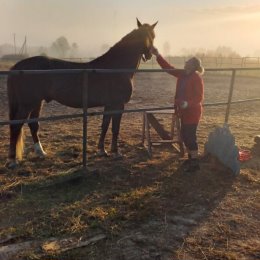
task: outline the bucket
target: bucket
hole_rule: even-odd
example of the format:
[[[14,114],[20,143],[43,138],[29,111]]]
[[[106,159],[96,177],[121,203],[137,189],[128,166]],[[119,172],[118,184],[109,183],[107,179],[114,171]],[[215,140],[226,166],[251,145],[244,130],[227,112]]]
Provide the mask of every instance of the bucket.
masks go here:
[[[244,162],[250,160],[252,158],[251,151],[249,150],[239,150],[238,160],[241,162]]]

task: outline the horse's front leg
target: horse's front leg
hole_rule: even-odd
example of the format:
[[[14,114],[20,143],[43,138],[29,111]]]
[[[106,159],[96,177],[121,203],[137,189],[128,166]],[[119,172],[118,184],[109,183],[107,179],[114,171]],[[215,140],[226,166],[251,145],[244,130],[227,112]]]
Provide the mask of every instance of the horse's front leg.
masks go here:
[[[111,152],[112,156],[116,158],[122,158],[122,156],[118,150],[118,137],[120,129],[120,125],[122,117],[122,113],[118,113],[120,114],[114,114],[112,117],[112,135]],[[121,105],[117,107],[117,109],[122,110],[124,109],[124,104],[121,104]]]
[[[111,117],[111,115],[103,115],[103,118],[101,128],[101,132],[98,144],[98,155],[101,156],[108,156],[107,151],[106,152],[104,144],[105,140],[105,137],[110,123]],[[105,112],[109,110],[106,106],[104,110]]]

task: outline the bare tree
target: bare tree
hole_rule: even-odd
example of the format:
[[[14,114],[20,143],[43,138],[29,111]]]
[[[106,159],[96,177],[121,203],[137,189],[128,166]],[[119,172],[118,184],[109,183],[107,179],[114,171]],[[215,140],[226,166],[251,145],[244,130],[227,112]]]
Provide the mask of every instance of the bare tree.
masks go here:
[[[52,55],[57,56],[61,58],[67,57],[66,56],[67,54],[70,49],[71,49],[67,39],[63,36],[61,36],[54,42],[52,44],[50,48]]]
[[[75,58],[78,54],[78,48],[79,50],[78,44],[74,42],[75,43],[72,43],[70,52],[70,56],[73,58]]]

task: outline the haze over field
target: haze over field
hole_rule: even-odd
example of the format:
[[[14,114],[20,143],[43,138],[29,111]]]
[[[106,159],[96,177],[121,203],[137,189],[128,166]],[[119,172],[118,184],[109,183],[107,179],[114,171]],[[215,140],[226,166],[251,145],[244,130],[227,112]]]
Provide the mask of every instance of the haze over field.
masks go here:
[[[15,33],[17,45],[21,46],[26,34],[28,46],[44,46],[49,47],[59,36],[65,36],[70,44],[77,43],[82,54],[89,56],[96,56],[102,54],[107,46],[111,46],[136,27],[136,16],[142,22],[153,23],[159,21],[156,30],[156,38],[155,43],[162,52],[173,55],[178,55],[185,49],[215,49],[219,46],[226,46],[230,47],[242,56],[260,56],[260,0],[220,0],[216,1],[206,0],[130,0],[43,0],[0,0],[0,22],[1,30],[0,45],[7,43],[13,43],[13,37]]]

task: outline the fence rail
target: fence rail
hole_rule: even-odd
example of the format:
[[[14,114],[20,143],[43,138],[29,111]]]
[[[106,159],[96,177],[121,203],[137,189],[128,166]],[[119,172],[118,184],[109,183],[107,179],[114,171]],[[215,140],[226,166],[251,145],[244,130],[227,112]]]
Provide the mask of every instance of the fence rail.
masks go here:
[[[73,114],[65,115],[61,115],[46,117],[35,118],[19,120],[8,120],[0,121],[0,126],[19,124],[38,122],[55,121],[59,120],[74,119],[81,118],[84,116],[83,113],[75,113]],[[168,106],[166,107],[151,107],[147,108],[131,109],[118,110],[108,111],[88,112],[87,111],[86,116],[93,116],[108,115],[130,113],[140,112],[155,111],[170,110],[174,108],[174,106]],[[255,99],[250,99],[231,101],[231,104],[236,104],[260,101],[260,98],[253,98]],[[215,102],[213,103],[205,103],[204,102],[203,107],[208,107],[219,106],[228,105],[228,102]]]
[[[28,123],[40,121],[49,121],[69,119],[79,118],[83,118],[83,138],[82,142],[83,150],[83,162],[82,160],[83,169],[87,170],[87,120],[88,116],[92,116],[108,114],[129,113],[162,110],[173,109],[173,106],[163,107],[156,107],[137,109],[121,110],[106,112],[88,112],[87,110],[88,76],[91,73],[143,73],[168,72],[173,69],[141,69],[137,70],[129,69],[79,69],[62,69],[60,70],[33,70],[11,71],[0,71],[0,75],[22,75],[37,74],[41,75],[60,74],[78,74],[82,75],[83,99],[83,113],[45,117],[30,119],[22,120],[0,121],[0,126],[15,124]],[[214,106],[227,105],[225,117],[225,123],[229,123],[228,122],[230,111],[230,105],[236,103],[240,103],[260,101],[260,97],[258,98],[242,100],[232,101],[233,92],[235,79],[236,75],[236,71],[260,70],[260,68],[209,68],[204,71],[230,71],[231,75],[229,93],[227,102],[207,103],[203,106]]]
[[[225,68],[234,67],[239,68],[256,67],[260,68],[260,57],[234,57],[214,56],[198,55],[200,54],[196,55],[201,59],[202,63],[206,68],[210,67],[219,68]],[[172,64],[174,64],[182,67],[187,59],[188,59],[192,56],[185,55],[187,56],[166,56],[165,58]],[[153,56],[151,60],[145,62],[141,62],[141,67],[147,68],[146,67],[148,66],[152,68],[154,68],[158,67],[156,60],[157,59]],[[97,57],[82,57],[78,58],[62,58],[62,59],[71,61],[80,62],[80,63],[84,62],[88,62],[96,58]],[[19,60],[8,61],[4,60],[3,60],[2,61],[0,65],[0,69],[3,68],[7,68]]]
[[[201,59],[202,63],[205,67],[224,68],[232,67],[243,68],[258,67],[259,69],[260,65],[260,57],[219,57],[201,56],[197,56]],[[189,56],[185,57],[186,56],[170,56],[166,59],[172,64],[175,64],[179,66],[183,66],[185,62],[188,58],[191,58]],[[151,60],[152,66],[153,67],[155,67],[157,63],[154,59]]]

